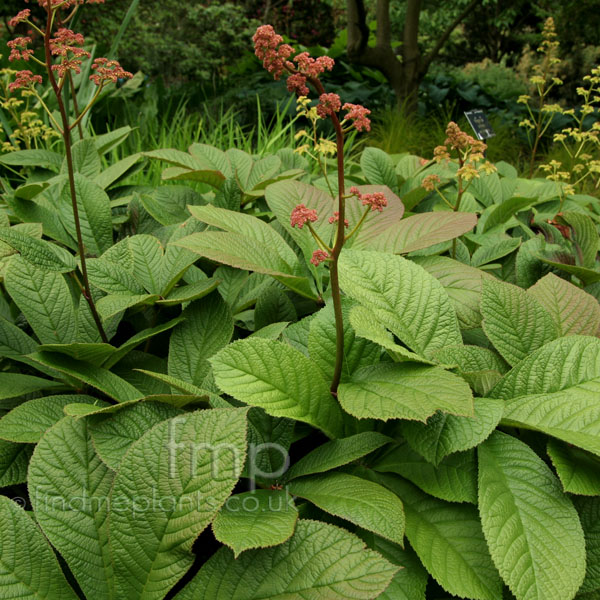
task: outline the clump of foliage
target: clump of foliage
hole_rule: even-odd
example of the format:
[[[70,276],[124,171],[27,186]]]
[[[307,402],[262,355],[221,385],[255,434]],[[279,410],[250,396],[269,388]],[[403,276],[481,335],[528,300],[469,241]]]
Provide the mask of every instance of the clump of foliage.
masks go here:
[[[256,53],[268,71],[298,95],[298,118],[306,123],[292,146],[253,155],[235,147],[223,150],[204,143],[136,152],[114,161],[115,151],[132,132],[128,126],[93,137],[84,126],[92,104],[61,105],[72,76],[92,62],[80,37],[63,26],[79,1],[39,0],[47,16],[44,69],[60,111],[48,119],[62,137],[62,151],[28,148],[0,154],[11,175],[1,179],[0,227],[0,597],[70,598],[251,600],[292,598],[433,600],[443,593],[474,600],[581,600],[599,593],[597,517],[600,513],[600,316],[599,213],[594,197],[578,194],[562,198],[553,181],[521,178],[508,162],[487,163],[483,146],[451,123],[432,161],[366,147],[356,160],[343,152],[351,130],[369,130],[368,110],[325,90],[322,80],[334,61],[287,46],[269,25],[255,33]],[[101,59],[87,76],[112,92],[121,66]],[[20,71],[10,90],[24,87],[45,103],[38,75]],[[165,165],[159,185],[145,185],[140,170],[148,161]],[[34,60],[25,41],[14,45],[21,59]],[[335,142],[322,133],[325,122],[334,127]],[[29,20],[26,8],[15,18]]]

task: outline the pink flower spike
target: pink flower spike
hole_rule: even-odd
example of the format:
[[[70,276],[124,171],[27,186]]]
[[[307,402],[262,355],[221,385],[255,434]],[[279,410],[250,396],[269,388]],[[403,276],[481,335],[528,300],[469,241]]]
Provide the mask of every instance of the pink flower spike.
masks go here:
[[[349,193],[360,198],[361,195],[360,192],[357,187],[354,186],[349,189]]]
[[[28,61],[31,55],[33,55],[33,50],[26,47],[32,41],[31,37],[19,37],[6,43],[11,50],[10,54],[8,58],[9,61],[22,60]]]
[[[332,93],[323,93],[319,98],[319,103],[317,106],[317,113],[321,118],[325,118],[330,115],[334,114],[334,112],[338,112],[341,107],[341,101],[339,95]]]
[[[115,83],[120,79],[131,79],[133,74],[123,69],[118,61],[105,58],[96,58],[91,68],[97,72],[88,78],[97,85],[101,85],[105,82],[111,82]]]
[[[310,261],[313,265],[317,266],[328,259],[330,254],[320,249],[315,251],[314,250],[312,257]]]
[[[330,224],[332,224],[339,221],[339,211],[335,211],[333,215],[328,220]],[[345,227],[349,227],[349,223],[347,219],[344,219],[344,223]]]
[[[359,131],[364,131],[362,130],[370,131],[370,120],[366,117],[371,111],[360,105],[345,103],[342,108],[343,110],[347,110],[346,119],[353,120],[353,126]]]
[[[296,92],[300,96],[308,96],[309,92],[309,89],[306,85],[306,77],[300,73],[296,73],[289,76],[287,80],[287,88],[289,92]]]
[[[24,9],[19,12],[15,17],[11,18],[8,22],[9,27],[14,27],[18,24],[27,20],[31,13],[30,9]]]
[[[291,214],[291,226],[295,228],[297,225],[300,230],[307,221],[314,222],[318,219],[317,213],[315,209],[309,209],[303,204],[298,204],[293,210]]]

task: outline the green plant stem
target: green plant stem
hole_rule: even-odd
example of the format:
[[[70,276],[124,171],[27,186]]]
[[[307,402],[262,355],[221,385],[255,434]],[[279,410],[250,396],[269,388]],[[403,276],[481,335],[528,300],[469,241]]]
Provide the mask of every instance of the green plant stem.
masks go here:
[[[62,134],[64,142],[71,199],[82,275],[84,290],[83,295],[89,306],[94,320],[103,342],[107,343],[108,339],[103,327],[92,296],[88,277],[84,246],[82,237],[75,185],[73,162],[71,147],[71,134],[68,117],[60,90],[51,68],[52,64],[52,56],[50,48],[50,41],[53,18],[53,9],[49,8],[44,41],[46,64],[46,68],[49,80],[56,97],[63,125]]]

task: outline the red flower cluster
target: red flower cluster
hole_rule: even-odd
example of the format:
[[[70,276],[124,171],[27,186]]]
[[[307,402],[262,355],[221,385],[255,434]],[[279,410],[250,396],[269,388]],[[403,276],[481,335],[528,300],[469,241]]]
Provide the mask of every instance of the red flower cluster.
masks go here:
[[[29,17],[31,13],[30,9],[24,9],[19,12],[15,17],[11,18],[8,22],[9,27],[14,27],[20,23],[26,21]]]
[[[15,80],[8,85],[10,92],[20,88],[28,88],[32,86],[37,83],[42,83],[42,77],[39,75],[35,75],[29,70],[24,70],[16,73]]]
[[[293,210],[291,214],[291,226],[294,227],[298,226],[299,229],[302,229],[303,225],[308,221],[313,222],[317,221],[318,218],[316,209],[309,209],[303,204],[298,204]]]
[[[263,61],[263,65],[269,72],[273,74],[275,79],[278,80],[285,70],[285,64],[287,60],[294,52],[293,48],[286,44],[282,44],[283,38],[275,32],[271,24],[258,27],[252,39],[255,47],[255,54],[259,59]]]
[[[382,212],[383,208],[387,206],[387,200],[382,192],[377,192],[370,194],[361,194],[357,187],[351,187],[349,191],[353,195],[357,196],[364,206],[369,206],[371,209],[371,211],[377,211]]]
[[[370,131],[370,120],[366,117],[371,111],[360,105],[345,103],[341,109],[348,111],[345,118],[352,120],[354,126],[359,132],[363,130]]]
[[[31,37],[19,37],[6,43],[11,50],[10,54],[8,58],[9,61],[22,60],[28,61],[30,57],[33,53],[32,49],[27,48],[27,45],[32,41]]]
[[[80,47],[85,43],[83,35],[66,28],[61,28],[55,33],[55,37],[49,40],[49,44],[52,55],[62,57],[62,61],[56,65],[52,65],[51,69],[58,73],[59,77],[64,77],[68,71],[81,72],[81,67],[82,59],[90,57],[90,53]]]
[[[306,85],[306,77],[300,73],[296,73],[290,75],[287,80],[287,88],[289,92],[296,92],[300,96],[307,96],[309,93],[309,89]]]
[[[133,74],[123,69],[118,61],[105,58],[96,58],[91,68],[97,72],[89,77],[97,86],[109,81],[116,83],[120,79],[131,79]]]
[[[65,9],[69,8],[73,6],[87,3],[90,4],[97,4],[104,3],[105,0],[85,0],[38,0],[38,4],[43,8],[47,9],[50,8],[51,10],[59,7]]]
[[[319,104],[317,106],[317,113],[321,118],[325,118],[340,110],[341,106],[341,101],[339,95],[332,93],[325,93],[320,96],[319,100]]]
[[[328,218],[329,223],[332,224],[339,221],[339,211],[335,211],[332,216]],[[345,227],[349,227],[349,223],[347,219],[344,219],[344,223]]]
[[[319,266],[319,264],[325,261],[329,258],[329,254],[325,251],[320,249],[314,251],[311,259],[310,260],[311,263],[316,266]]]
[[[310,78],[317,79],[321,73],[323,73],[326,69],[331,71],[335,63],[333,59],[326,56],[322,56],[315,59],[311,57],[307,52],[303,52],[295,56],[293,60],[297,63],[298,71]]]

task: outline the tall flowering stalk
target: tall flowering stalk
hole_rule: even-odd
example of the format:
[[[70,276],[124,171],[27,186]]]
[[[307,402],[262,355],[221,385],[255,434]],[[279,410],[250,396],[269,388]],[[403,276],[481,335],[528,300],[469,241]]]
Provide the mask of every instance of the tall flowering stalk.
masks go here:
[[[339,95],[327,92],[320,80],[320,75],[334,67],[334,60],[326,56],[314,58],[306,52],[297,53],[293,47],[283,43],[283,38],[275,32],[271,25],[264,25],[258,28],[253,38],[256,56],[263,61],[263,66],[277,79],[287,75],[287,89],[298,94],[300,105],[315,124],[317,118],[330,118],[336,135],[335,150],[337,165],[337,209],[328,221],[337,228],[331,246],[321,239],[312,226],[318,218],[317,211],[302,204],[295,207],[290,216],[291,226],[300,228],[307,225],[318,247],[314,252],[310,262],[316,266],[324,262],[329,262],[330,280],[336,327],[336,358],[334,372],[330,388],[332,394],[336,396],[341,376],[344,351],[344,330],[338,268],[338,260],[345,242],[358,231],[370,211],[380,211],[388,204],[382,193],[361,195],[357,188],[351,188],[346,195],[344,183],[344,135],[353,127],[359,131],[370,130],[369,111],[362,106],[348,103],[342,105]],[[366,208],[358,224],[347,234],[348,221],[345,217],[346,199],[357,197]],[[309,90],[308,83],[320,98],[316,108],[307,110]],[[345,117],[340,120],[339,111],[346,111]]]
[[[85,41],[82,34],[76,33],[66,27],[75,14],[80,4],[103,3],[105,0],[38,0],[38,4],[46,11],[46,23],[43,29],[30,20],[31,11],[27,8],[21,11],[8,22],[11,28],[22,22],[27,24],[43,38],[44,60],[38,59],[29,45],[33,40],[29,37],[19,37],[7,43],[10,50],[9,60],[33,61],[44,67],[49,82],[57,101],[60,117],[60,124],[55,118],[36,89],[36,85],[42,83],[42,76],[33,74],[30,70],[17,71],[13,82],[9,86],[10,91],[23,89],[34,95],[49,117],[51,122],[62,137],[64,142],[70,194],[75,225],[82,278],[81,291],[89,306],[102,340],[108,341],[92,296],[87,271],[85,251],[82,236],[76,192],[72,152],[72,130],[80,125],[82,119],[94,104],[106,84],[134,76],[122,68],[118,62],[104,58],[96,58],[92,66],[93,74],[89,77],[97,87],[96,93],[87,105],[79,112],[76,106],[76,117],[71,123],[63,98],[63,91],[70,86],[73,93],[72,73],[81,73],[82,60],[90,58],[90,53],[83,48]]]

